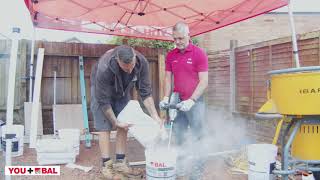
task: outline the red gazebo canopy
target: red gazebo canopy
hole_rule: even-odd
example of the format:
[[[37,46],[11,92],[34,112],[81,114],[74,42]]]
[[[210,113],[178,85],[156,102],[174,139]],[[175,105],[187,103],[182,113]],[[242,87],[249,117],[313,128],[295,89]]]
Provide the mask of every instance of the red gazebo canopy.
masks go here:
[[[189,24],[191,37],[210,31],[265,13],[284,6],[288,4],[288,0],[25,0],[25,3],[29,10],[33,20],[35,27],[51,29],[96,33],[154,39],[171,40],[171,28],[177,21],[183,21]]]

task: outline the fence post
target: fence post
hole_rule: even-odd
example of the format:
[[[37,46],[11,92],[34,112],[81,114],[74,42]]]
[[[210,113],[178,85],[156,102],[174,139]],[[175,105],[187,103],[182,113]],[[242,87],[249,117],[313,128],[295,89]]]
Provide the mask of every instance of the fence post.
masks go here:
[[[235,112],[236,110],[236,62],[235,64],[236,56],[236,50],[235,50],[237,46],[237,40],[231,40],[230,43],[230,102],[229,109],[231,113]]]
[[[272,59],[273,59],[272,54],[272,45],[271,44],[268,46],[269,50],[269,69],[272,70],[273,70]]]
[[[164,87],[165,71],[165,58],[164,51],[165,50],[162,49],[158,50],[158,64],[159,80],[159,102],[161,101],[164,95]],[[161,118],[164,118],[165,116],[165,114],[162,110],[160,113]]]
[[[254,70],[254,64],[255,58],[253,54],[254,49],[251,46],[250,50],[249,63],[250,79],[250,96],[249,103],[250,101],[249,107],[250,105],[249,113],[251,114],[253,113],[254,99],[254,75],[255,77]]]
[[[318,59],[319,61],[318,60],[319,64],[317,65],[320,65],[320,30],[318,33]]]

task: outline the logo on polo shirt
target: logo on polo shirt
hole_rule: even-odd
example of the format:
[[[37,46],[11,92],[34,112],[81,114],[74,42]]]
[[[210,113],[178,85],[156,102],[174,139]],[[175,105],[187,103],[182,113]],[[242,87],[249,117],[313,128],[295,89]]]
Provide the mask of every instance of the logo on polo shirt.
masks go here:
[[[192,59],[190,58],[188,58],[187,61],[188,64],[192,64]]]

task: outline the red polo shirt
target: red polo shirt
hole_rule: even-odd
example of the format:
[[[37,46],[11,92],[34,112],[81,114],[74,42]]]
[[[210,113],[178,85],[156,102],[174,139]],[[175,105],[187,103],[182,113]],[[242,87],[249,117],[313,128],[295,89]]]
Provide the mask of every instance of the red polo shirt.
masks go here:
[[[174,92],[180,93],[180,98],[183,100],[189,99],[191,97],[199,82],[198,72],[208,72],[208,58],[206,54],[203,50],[196,46],[191,43],[190,42],[186,49],[183,53],[178,49],[176,48],[169,52],[166,58],[166,71],[172,72],[174,76]]]

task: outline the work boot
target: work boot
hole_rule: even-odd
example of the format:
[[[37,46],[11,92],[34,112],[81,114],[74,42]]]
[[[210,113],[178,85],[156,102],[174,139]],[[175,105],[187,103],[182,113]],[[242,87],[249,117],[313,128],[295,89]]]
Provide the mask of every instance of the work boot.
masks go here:
[[[102,167],[101,172],[103,174],[104,178],[106,178],[108,180],[127,180],[127,178],[123,175],[119,173],[116,172],[113,167],[113,161],[111,160],[107,160],[109,161],[104,162],[104,166]]]
[[[143,176],[142,171],[138,169],[135,169],[129,166],[128,162],[124,158],[123,160],[117,159],[113,166],[114,168],[114,170],[131,179],[141,179]]]

